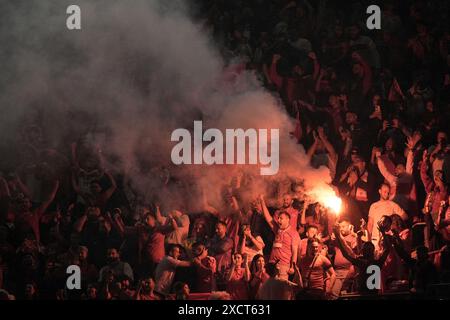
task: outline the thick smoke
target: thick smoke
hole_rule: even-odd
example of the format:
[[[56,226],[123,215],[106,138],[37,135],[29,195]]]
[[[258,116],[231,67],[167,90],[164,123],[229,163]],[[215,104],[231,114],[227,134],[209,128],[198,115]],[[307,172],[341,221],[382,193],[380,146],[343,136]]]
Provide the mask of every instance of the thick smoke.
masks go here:
[[[325,168],[317,170],[310,168],[303,149],[288,136],[294,125],[277,99],[263,89],[256,77],[248,72],[225,76],[223,59],[202,25],[191,20],[187,4],[183,2],[163,1],[125,1],[109,0],[91,1],[79,0],[75,3],[81,7],[82,30],[72,31],[66,29],[66,7],[73,2],[59,1],[9,1],[0,7],[2,25],[0,34],[2,70],[0,77],[2,116],[0,120],[1,145],[4,155],[2,164],[15,161],[18,156],[15,149],[21,126],[35,122],[41,123],[47,146],[60,149],[68,155],[70,143],[88,135],[88,140],[99,145],[104,151],[111,170],[119,169],[125,172],[132,185],[144,199],[156,192],[163,201],[181,201],[198,200],[204,193],[213,202],[221,192],[220,186],[229,181],[232,174],[242,170],[246,174],[257,172],[253,167],[226,166],[212,167],[189,165],[177,167],[171,164],[170,153],[174,143],[170,142],[171,132],[177,128],[192,128],[194,120],[203,120],[204,127],[229,128],[280,128],[280,173],[267,179],[282,185],[285,180],[304,180],[306,189],[331,192],[329,171]],[[251,196],[267,191],[267,184],[255,180],[249,187]],[[161,182],[167,179],[168,174],[178,182],[161,189]]]

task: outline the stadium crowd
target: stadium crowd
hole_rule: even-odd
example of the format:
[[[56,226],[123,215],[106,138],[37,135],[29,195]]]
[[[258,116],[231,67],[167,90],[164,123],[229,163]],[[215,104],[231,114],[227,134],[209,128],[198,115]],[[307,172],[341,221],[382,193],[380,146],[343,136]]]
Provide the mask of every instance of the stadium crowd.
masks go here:
[[[215,207],[204,197],[198,200],[200,209],[193,212],[164,203],[166,199],[142,198],[131,188],[123,172],[109,171],[104,151],[84,137],[74,137],[70,147],[59,149],[47,144],[42,124],[37,121],[23,125],[16,148],[20,151],[14,161],[0,169],[0,299],[160,300],[165,299],[339,299],[351,293],[373,297],[401,291],[414,298],[438,297],[440,285],[450,284],[450,143],[448,139],[448,122],[450,118],[450,39],[447,1],[382,1],[382,30],[368,30],[365,24],[367,1],[202,0],[200,22],[219,45],[231,73],[251,70],[269,91],[280,99],[296,125],[292,135],[304,148],[312,167],[328,166],[335,187],[344,204],[339,216],[306,195],[302,181],[274,184],[272,194],[246,194],[252,177],[245,173],[234,176],[222,186],[223,206]],[[67,271],[69,265],[78,265],[81,271],[81,289],[67,290]],[[367,286],[367,268],[372,264],[381,268],[381,288],[373,290]],[[172,178],[170,168],[151,170],[164,189],[180,182]]]

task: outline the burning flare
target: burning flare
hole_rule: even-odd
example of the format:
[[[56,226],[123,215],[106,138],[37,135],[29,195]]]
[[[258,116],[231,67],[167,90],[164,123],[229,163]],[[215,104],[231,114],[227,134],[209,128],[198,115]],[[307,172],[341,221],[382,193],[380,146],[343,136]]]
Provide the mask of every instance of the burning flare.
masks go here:
[[[337,215],[339,215],[341,210],[342,204],[342,199],[336,195],[336,192],[332,188],[328,186],[324,187],[324,186],[314,188],[308,193],[310,197],[314,199],[329,209],[330,209]]]
[[[327,207],[334,211],[336,215],[339,215],[341,209],[342,203],[342,199],[337,196],[328,196],[330,197],[326,197],[323,204]]]

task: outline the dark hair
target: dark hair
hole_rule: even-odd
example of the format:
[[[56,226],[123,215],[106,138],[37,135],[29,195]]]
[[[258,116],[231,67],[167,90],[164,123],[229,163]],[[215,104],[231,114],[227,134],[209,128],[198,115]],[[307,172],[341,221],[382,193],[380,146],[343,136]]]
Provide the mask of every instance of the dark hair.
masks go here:
[[[155,219],[157,218],[154,216],[155,215],[149,212],[145,214],[145,220],[147,220],[149,216],[153,217]]]
[[[339,222],[339,223],[344,222],[351,223],[350,219],[346,217],[340,217]]]
[[[199,241],[198,241],[194,243],[193,243],[192,247],[193,249],[198,247],[203,246],[206,248],[206,246],[203,242]]]
[[[396,223],[401,229],[401,230],[405,229],[405,224],[401,217],[397,214],[394,214],[390,216],[392,221],[391,224]]]
[[[308,230],[313,228],[317,230],[318,230],[318,227],[315,225],[308,225],[306,229],[307,232]]]
[[[283,215],[281,214],[286,215],[290,220],[291,216],[287,211],[281,211],[280,213],[279,211],[279,216]]]
[[[167,252],[171,252],[174,248],[178,248],[181,252],[183,250],[183,246],[182,246],[178,244],[168,244],[167,248]]]
[[[264,260],[265,262],[265,259],[263,255],[261,254],[256,254],[253,258],[251,262],[250,268],[250,272],[253,273],[256,271],[256,263],[258,259],[262,257]]]
[[[320,244],[320,241],[316,238],[310,238],[312,239],[308,239],[307,242],[307,243],[308,248],[311,244],[312,246],[312,243],[316,242]]]
[[[389,184],[385,182],[384,182],[380,184],[379,189],[380,189],[384,186],[386,186],[390,189],[391,188]]]
[[[216,226],[220,224],[221,225],[223,225],[226,229],[227,227],[227,225],[224,221],[220,220],[216,223]]]

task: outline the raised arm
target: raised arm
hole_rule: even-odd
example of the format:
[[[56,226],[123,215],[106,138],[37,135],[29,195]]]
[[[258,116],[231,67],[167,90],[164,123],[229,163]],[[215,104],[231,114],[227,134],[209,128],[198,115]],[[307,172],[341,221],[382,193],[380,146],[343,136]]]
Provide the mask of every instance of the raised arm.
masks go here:
[[[120,237],[124,238],[125,232],[125,226],[121,217],[120,218],[120,213],[117,212],[117,208],[113,210],[113,213],[114,217],[112,217],[110,212],[109,211],[104,215],[105,219],[105,221],[119,233]]]
[[[162,216],[159,205],[156,205],[156,209],[155,216],[157,221],[160,225],[164,225],[166,221],[166,218]]]
[[[360,63],[364,71],[363,79],[362,83],[363,87],[363,94],[366,96],[372,86],[372,71],[370,66],[369,65],[358,53],[354,52],[352,55],[352,59],[353,58],[359,63]]]
[[[224,279],[228,282],[231,281],[235,273],[236,265],[236,260],[234,255],[232,255],[232,264],[226,276],[226,279]]]
[[[74,224],[73,228],[75,232],[80,233],[81,233],[84,228],[85,225],[87,221],[87,215],[85,212]]]
[[[305,199],[302,210],[300,217],[300,224],[303,226],[307,225],[306,224],[306,212],[308,208],[309,205],[309,201],[306,199]]]
[[[105,174],[108,178],[111,184],[111,186],[105,191],[104,192],[104,197],[107,199],[109,199],[115,191],[117,188],[117,186],[114,177],[109,172],[105,172]]]
[[[319,137],[323,144],[325,148],[330,156],[330,159],[335,167],[338,159],[338,156],[333,146],[328,139],[322,127],[319,127],[317,131],[319,133]]]
[[[348,250],[348,247],[343,243],[345,242],[342,238],[342,237],[339,224],[336,224],[333,229],[334,233],[335,234],[337,243],[344,257],[353,264],[357,266],[359,266],[360,265],[359,260],[355,258],[354,253],[350,250]]]
[[[389,254],[391,249],[392,243],[389,236],[387,236],[381,229],[380,232],[382,234],[383,238],[383,251],[378,261],[379,266],[383,266]]]
[[[314,141],[310,148],[308,149],[307,154],[307,158],[310,162],[312,158],[312,157],[316,151],[318,143],[318,139],[314,131],[313,133],[314,137]]]
[[[441,201],[440,204],[438,216],[435,227],[438,232],[441,229],[446,228],[449,224],[450,226],[450,219],[446,219],[446,211],[449,210],[446,201]]]
[[[260,198],[261,206],[263,211],[263,215],[266,221],[272,230],[274,227],[274,225],[272,216],[270,214],[265,202],[264,196],[262,195],[260,195],[259,200]]]
[[[53,201],[54,200],[56,195],[59,188],[59,180],[55,180],[53,184],[52,189],[46,200],[45,199],[39,207],[38,210],[39,215],[42,216],[49,206]]]
[[[406,146],[407,146],[406,150],[407,156],[406,154],[407,160],[406,167],[406,171],[409,175],[413,173],[414,165],[414,151],[418,142],[420,141],[422,137],[420,132],[416,131],[411,135],[407,137],[407,141]]]
[[[343,154],[344,158],[346,158],[347,159],[349,155],[353,145],[351,135],[349,135],[349,136],[345,138],[345,144]]]
[[[381,154],[378,150],[375,155],[376,159],[378,168],[380,172],[383,176],[389,183],[392,186],[396,185],[397,181],[397,180],[396,176],[391,173],[387,168],[385,163],[381,156]]]
[[[420,169],[420,174],[422,182],[424,185],[426,192],[431,192],[433,189],[433,181],[428,174],[428,160],[427,156],[428,154],[427,150],[424,150],[423,156],[422,159],[422,163]]]
[[[406,171],[407,173],[411,175],[413,174],[414,162],[414,154],[413,150],[409,149],[408,148],[407,154]]]
[[[313,64],[313,79],[316,80],[318,79],[319,73],[321,68],[319,62],[315,53],[314,52],[310,52],[308,55],[308,57],[312,60]]]

